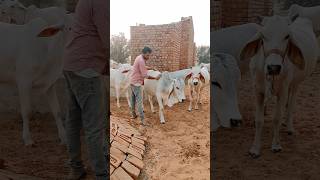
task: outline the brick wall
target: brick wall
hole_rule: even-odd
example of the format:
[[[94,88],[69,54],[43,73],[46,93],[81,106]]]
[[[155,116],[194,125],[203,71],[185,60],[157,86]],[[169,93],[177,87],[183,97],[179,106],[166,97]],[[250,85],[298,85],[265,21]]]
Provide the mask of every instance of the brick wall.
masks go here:
[[[272,7],[272,0],[220,0],[220,2],[218,1],[214,3],[218,4],[216,6],[220,6],[221,14],[221,27],[227,27],[246,23],[251,22],[257,22],[257,16],[266,16],[271,15]],[[212,17],[217,19],[220,15],[217,9],[217,13],[213,12],[214,17]]]
[[[136,57],[140,54],[143,47],[148,46],[153,49],[153,53],[151,59],[147,63],[148,66],[156,67],[160,70],[165,71],[173,71],[186,68],[189,66],[193,65],[194,59],[194,37],[193,24],[192,17],[182,17],[180,22],[170,23],[172,24],[154,25],[147,25],[131,26],[130,53],[131,59],[131,63],[133,63]]]

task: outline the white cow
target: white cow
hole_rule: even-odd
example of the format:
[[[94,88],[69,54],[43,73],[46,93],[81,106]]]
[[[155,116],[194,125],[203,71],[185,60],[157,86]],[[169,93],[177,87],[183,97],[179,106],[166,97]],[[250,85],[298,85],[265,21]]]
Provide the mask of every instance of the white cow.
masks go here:
[[[161,78],[159,80],[155,80],[145,79],[144,84],[144,91],[148,97],[148,99],[150,103],[151,111],[155,112],[153,105],[152,98],[152,97],[156,97],[159,107],[160,124],[161,123],[165,123],[164,112],[163,114],[164,106],[167,105],[171,108],[175,103],[182,102],[181,96],[181,92],[182,88],[180,87],[180,83],[178,83],[177,79],[172,79],[169,74],[170,73],[166,72],[161,73],[158,71],[153,71],[151,70],[147,72],[149,76],[156,77],[160,74],[161,74]]]
[[[264,107],[267,100],[273,96],[277,97],[276,107],[273,119],[273,133],[272,150],[278,153],[281,149],[279,134],[282,116],[285,108],[287,106],[287,118],[286,122],[289,135],[294,131],[292,117],[299,84],[309,75],[312,73],[315,67],[319,48],[313,29],[311,20],[303,18],[298,18],[290,25],[287,17],[275,16],[264,18],[263,25],[259,31],[246,45],[241,54],[241,60],[251,59],[250,64],[251,73],[255,84],[256,104],[256,110],[255,125],[256,131],[253,145],[249,152],[253,158],[260,156],[262,130],[264,122]]]
[[[192,69],[184,69],[182,70],[175,71],[173,72],[169,72],[170,77],[174,79],[178,79],[177,80],[180,85],[178,86],[182,88],[181,93],[181,98],[183,102],[186,98],[185,93],[185,79],[187,75],[188,75],[191,70]]]
[[[189,106],[188,111],[192,112],[192,104],[194,101],[194,96],[196,96],[195,99],[195,108],[196,110],[199,109],[198,105],[201,100],[201,93],[202,89],[210,84],[210,75],[206,67],[201,68],[200,66],[194,66],[196,67],[192,67],[191,71],[189,73],[186,77],[185,80],[188,86],[188,89],[190,102]]]
[[[111,59],[110,62],[110,68],[113,69],[118,69],[119,65],[120,64],[115,61]]]
[[[200,65],[198,65],[202,68],[205,67],[208,71],[210,74],[210,63],[200,63]]]
[[[115,90],[116,97],[117,101],[117,107],[120,108],[120,94],[125,93],[128,103],[129,107],[131,107],[129,96],[130,79],[132,66],[128,64],[120,64],[118,69],[110,69],[110,88],[114,88]]]
[[[307,18],[312,21],[313,25],[314,32],[316,33],[316,36],[320,37],[320,6],[308,7],[303,7],[299,5],[295,4],[294,4],[290,6],[289,10],[288,15],[291,19],[295,17],[296,15],[300,15],[298,16],[301,17]]]
[[[24,25],[19,25],[0,23],[0,39],[6,43],[0,46],[0,83],[9,83],[17,85],[21,107],[21,111],[23,122],[23,139],[25,144],[29,145],[33,143],[29,129],[29,121],[31,114],[31,91],[36,91],[40,93],[45,93],[53,113],[58,129],[59,136],[62,143],[65,143],[65,134],[61,118],[60,108],[57,99],[55,90],[53,85],[61,75],[63,66],[62,57],[67,31],[63,24],[50,27],[47,27],[47,23],[42,18],[37,18]]]
[[[224,53],[229,54],[234,57],[236,58],[242,74],[243,74],[248,71],[248,64],[242,63],[240,61],[239,56],[241,51],[247,42],[255,35],[259,28],[259,25],[254,23],[247,23],[249,24],[238,25],[221,29],[216,31],[211,32],[210,43],[211,47],[210,48],[211,54],[216,53]]]
[[[53,25],[58,23],[62,20],[63,20],[66,13],[66,12],[67,11],[60,7],[51,7],[40,9],[33,5],[32,5],[28,7],[23,6],[18,0],[4,0],[1,4],[0,8],[1,10],[1,18],[3,22],[17,24],[21,25],[26,23],[35,18],[41,17],[42,18],[49,24],[47,25]]]
[[[238,88],[238,84],[240,80],[240,71],[238,67],[236,59],[230,55],[221,53],[217,53],[212,56],[213,69],[211,81],[212,87],[213,98],[213,102],[212,106],[214,115],[212,119],[213,121],[213,125],[212,129],[215,131],[220,125],[223,127],[235,127],[240,126],[242,117],[239,111],[238,100],[238,94],[237,90]]]

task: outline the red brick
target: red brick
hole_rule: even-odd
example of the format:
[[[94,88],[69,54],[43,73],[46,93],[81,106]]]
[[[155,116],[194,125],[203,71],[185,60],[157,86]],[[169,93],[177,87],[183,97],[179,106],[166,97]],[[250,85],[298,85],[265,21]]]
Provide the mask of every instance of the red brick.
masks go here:
[[[110,167],[110,174],[112,174],[115,169],[111,164]]]
[[[123,161],[126,157],[126,155],[121,151],[117,148],[113,147],[111,147],[110,150],[110,154],[111,154],[116,157],[121,161]]]
[[[121,144],[125,146],[125,147],[129,147],[129,143],[123,139],[118,136],[117,135],[114,139],[114,141],[116,141]]]
[[[129,137],[123,134],[120,134],[118,131],[118,136],[122,139],[129,143],[131,143],[131,137]]]
[[[138,147],[144,151],[145,151],[145,146],[135,141],[133,141],[132,144],[133,145]]]
[[[129,148],[131,148],[143,155],[144,153],[144,151],[137,146],[136,146],[132,144],[131,145],[130,143]]]
[[[113,174],[110,176],[110,180],[122,180],[120,179],[116,176]]]
[[[120,167],[116,169],[113,174],[115,176],[119,179],[122,180],[135,180],[121,167]]]
[[[116,141],[113,141],[111,145],[112,146],[119,149],[120,150],[125,153],[127,153],[128,147],[125,146]]]
[[[131,148],[128,148],[127,153],[132,155],[136,157],[141,160],[142,160],[142,155],[138,152]]]
[[[133,137],[132,138],[132,142],[136,142],[141,144],[144,145],[145,144],[143,140]]]
[[[147,138],[143,136],[138,135],[134,135],[135,138],[145,141],[147,141]]]
[[[136,166],[137,168],[142,169],[143,169],[144,165],[143,161],[139,159],[132,155],[128,155],[126,160]]]
[[[135,179],[137,179],[140,173],[140,169],[139,169],[133,165],[129,162],[128,161],[124,161],[121,165],[122,168],[130,175]]]
[[[120,165],[121,161],[116,157],[110,154],[110,161],[111,165],[115,167],[116,168]]]

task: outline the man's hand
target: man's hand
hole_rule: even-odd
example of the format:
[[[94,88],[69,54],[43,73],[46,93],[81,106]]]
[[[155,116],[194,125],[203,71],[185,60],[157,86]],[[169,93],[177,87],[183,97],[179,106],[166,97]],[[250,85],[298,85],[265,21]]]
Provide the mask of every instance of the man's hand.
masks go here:
[[[161,78],[161,74],[160,74],[154,79],[159,80]]]

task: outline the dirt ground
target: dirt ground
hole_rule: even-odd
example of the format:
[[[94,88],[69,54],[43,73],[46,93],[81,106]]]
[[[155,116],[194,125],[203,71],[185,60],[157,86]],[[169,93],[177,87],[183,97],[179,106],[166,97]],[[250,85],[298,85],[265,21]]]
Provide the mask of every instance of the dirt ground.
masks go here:
[[[209,93],[207,88],[202,95],[203,99],[203,104],[200,106],[200,110],[195,110],[191,112],[187,112],[188,101],[174,105],[173,108],[165,107],[165,114],[166,124],[160,124],[158,111],[154,114],[151,112],[150,107],[147,101],[145,101],[145,111],[146,120],[149,125],[145,129],[138,125],[139,120],[129,123],[144,132],[147,139],[147,150],[145,158],[144,156],[145,170],[141,174],[139,179],[162,180],[181,180],[179,179],[197,180],[210,179],[210,142],[209,121],[210,117],[209,104]],[[121,102],[121,109],[116,108],[115,97],[111,101],[111,113],[115,116],[129,119],[129,111],[127,103],[124,98]],[[155,109],[159,108],[156,104]]]
[[[216,167],[215,179],[244,179],[249,180],[264,179],[313,180],[320,179],[320,120],[319,116],[320,100],[320,64],[318,63],[316,71],[301,84],[297,100],[296,109],[294,113],[294,126],[296,131],[294,135],[288,135],[284,126],[281,129],[281,139],[282,151],[276,154],[271,152],[272,134],[272,122],[271,118],[273,105],[268,106],[264,127],[262,140],[263,142],[261,158],[253,159],[248,155],[248,151],[253,141],[254,135],[254,126],[255,100],[251,81],[248,74],[244,77],[240,84],[240,110],[243,117],[243,126],[237,129],[218,129],[216,136],[216,148],[217,148],[215,165]]]
[[[39,177],[48,180],[58,180],[65,179],[69,171],[67,164],[68,156],[66,146],[60,145],[54,118],[49,114],[36,114],[30,123],[31,134],[36,144],[32,147],[23,145],[22,140],[22,120],[20,120],[20,115],[16,114],[11,114],[1,114],[0,129],[0,161],[4,161],[4,167],[0,167],[1,168],[15,173]],[[86,148],[84,145],[82,148],[84,164],[88,167],[88,175],[86,180],[90,180],[94,179],[86,154]]]

